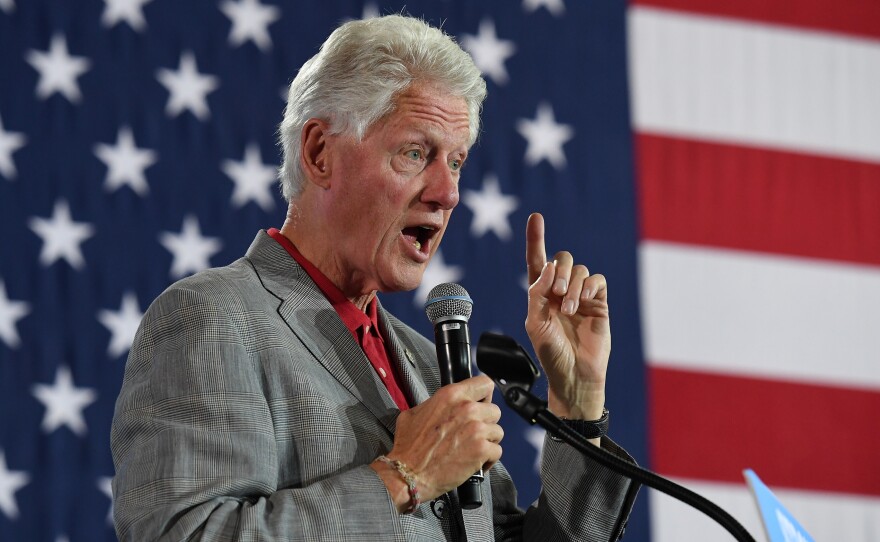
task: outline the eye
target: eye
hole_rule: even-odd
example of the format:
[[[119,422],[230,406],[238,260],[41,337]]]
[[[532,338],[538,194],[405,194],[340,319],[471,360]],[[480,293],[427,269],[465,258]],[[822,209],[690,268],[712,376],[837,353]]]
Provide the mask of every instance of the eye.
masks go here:
[[[450,169],[453,171],[459,171],[463,166],[463,160],[459,159],[452,159],[449,163]]]
[[[416,161],[420,161],[423,157],[421,149],[411,149],[406,151],[405,152],[405,156],[410,159]]]

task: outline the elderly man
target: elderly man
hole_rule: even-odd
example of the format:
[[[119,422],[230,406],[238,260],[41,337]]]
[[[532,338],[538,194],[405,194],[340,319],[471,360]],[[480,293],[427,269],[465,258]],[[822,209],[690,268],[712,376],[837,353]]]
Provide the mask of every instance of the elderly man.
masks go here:
[[[587,460],[565,445],[551,440],[545,443],[542,497],[526,511],[517,508],[515,487],[501,463],[500,409],[491,402],[493,384],[485,375],[440,388],[433,344],[383,310],[375,293],[416,289],[457,204],[460,171],[477,136],[485,85],[471,59],[446,35],[416,19],[392,16],[347,23],[336,30],[293,80],[280,133],[285,157],[281,183],[290,207],[283,228],[259,232],[246,256],[227,267],[205,271],[172,285],[148,309],[132,349],[114,419],[112,446],[117,475],[113,483],[116,527],[121,540],[582,540],[616,540],[621,534],[637,487]],[[610,347],[606,282],[563,252],[548,261],[544,249],[542,216],[533,214],[527,226],[527,262],[531,284],[526,329],[550,381],[549,407],[577,428],[603,417],[605,376]],[[482,466],[488,471],[482,487],[484,506],[463,510],[453,490]],[[592,442],[620,456],[628,456],[604,436]]]

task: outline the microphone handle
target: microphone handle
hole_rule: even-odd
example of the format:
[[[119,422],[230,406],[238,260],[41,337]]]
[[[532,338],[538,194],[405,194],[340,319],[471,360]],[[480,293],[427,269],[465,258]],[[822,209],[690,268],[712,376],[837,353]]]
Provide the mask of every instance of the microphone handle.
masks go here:
[[[458,382],[471,377],[471,357],[469,329],[466,320],[450,319],[435,324],[435,343],[442,385]],[[484,479],[482,468],[462,484],[457,489],[460,505],[465,509],[476,509],[482,505],[481,485]]]

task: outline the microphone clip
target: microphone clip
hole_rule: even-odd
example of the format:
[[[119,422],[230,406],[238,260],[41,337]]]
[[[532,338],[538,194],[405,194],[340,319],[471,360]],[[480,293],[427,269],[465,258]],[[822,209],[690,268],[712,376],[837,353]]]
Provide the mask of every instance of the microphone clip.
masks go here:
[[[537,414],[547,409],[547,402],[538,398],[530,393],[533,385],[540,376],[540,372],[534,362],[522,346],[509,336],[484,331],[480,338],[477,349],[477,364],[480,370],[492,378],[500,389],[507,405],[532,424],[537,423]]]

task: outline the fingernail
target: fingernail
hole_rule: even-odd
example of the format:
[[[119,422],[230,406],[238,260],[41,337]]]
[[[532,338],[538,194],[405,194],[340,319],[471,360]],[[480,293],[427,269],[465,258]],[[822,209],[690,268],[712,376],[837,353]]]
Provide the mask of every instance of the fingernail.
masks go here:
[[[565,279],[560,278],[556,281],[554,289],[557,294],[561,295],[565,293],[567,289],[567,283]]]
[[[562,309],[563,313],[568,314],[570,315],[574,313],[575,308],[575,304],[573,300],[568,300],[563,303]]]

